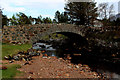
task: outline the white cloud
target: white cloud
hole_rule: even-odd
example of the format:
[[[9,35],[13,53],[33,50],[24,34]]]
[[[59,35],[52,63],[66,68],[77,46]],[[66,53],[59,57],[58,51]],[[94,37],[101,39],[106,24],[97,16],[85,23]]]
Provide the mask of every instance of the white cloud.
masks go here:
[[[17,0],[0,0],[0,4],[3,9],[4,7],[4,10],[3,10],[5,14],[9,15],[10,18],[13,14],[20,12],[24,12],[28,15],[30,16],[30,15],[34,17],[36,17],[40,15],[42,15],[44,17],[49,17],[54,18],[54,10],[60,10],[62,9],[63,11],[65,1],[63,0],[19,0],[21,1]]]
[[[4,5],[5,4],[10,6],[8,7],[12,7],[10,5],[12,4],[16,6],[23,6],[29,8],[38,8],[51,9],[60,8],[64,7],[60,5],[64,5],[65,1],[63,0],[19,0],[21,1],[15,0],[1,0],[1,4],[2,3],[1,5]],[[4,7],[5,6],[3,6],[3,7]]]
[[[54,9],[55,10],[60,10],[64,11],[65,1],[68,1],[66,0],[0,0],[0,4],[3,9],[4,7],[4,11],[16,13],[17,11],[17,13],[20,12],[28,12],[26,13],[33,16],[37,16],[42,15],[44,17],[49,17],[54,18],[53,11],[49,11]],[[120,0],[94,0],[99,3],[104,2],[117,2]]]
[[[105,2],[116,2],[120,1],[120,0],[96,0],[94,1],[100,3]]]
[[[21,7],[15,8],[16,7],[12,7],[8,6],[10,7],[3,7],[5,11],[10,12],[21,12],[25,11],[25,8]]]
[[[25,11],[25,8],[23,7],[17,7],[11,6],[11,2],[10,4],[8,0],[8,2],[4,0],[2,0],[0,1],[1,5],[0,3],[1,7],[5,10],[3,11],[14,12],[20,12]]]

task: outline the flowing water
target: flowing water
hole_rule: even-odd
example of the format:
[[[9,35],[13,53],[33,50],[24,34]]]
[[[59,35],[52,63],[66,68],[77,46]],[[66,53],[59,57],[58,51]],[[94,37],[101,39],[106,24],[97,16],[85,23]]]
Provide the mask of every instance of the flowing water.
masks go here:
[[[120,79],[120,69],[118,64],[116,67],[116,65],[105,62],[100,62],[96,60],[98,59],[93,59],[93,58],[88,56],[88,57],[83,56],[77,57],[79,56],[73,56],[72,61],[70,61],[74,63],[78,61],[80,63],[89,65],[92,70],[98,72],[99,74],[99,75],[109,78],[116,78]],[[45,53],[42,54],[47,54],[49,56],[64,57],[62,56],[61,55],[61,54],[66,53],[74,54],[73,53],[72,51],[64,51],[63,49],[59,48],[55,49],[57,48],[53,48],[52,44],[44,43],[37,43],[33,44],[33,49],[45,50]]]

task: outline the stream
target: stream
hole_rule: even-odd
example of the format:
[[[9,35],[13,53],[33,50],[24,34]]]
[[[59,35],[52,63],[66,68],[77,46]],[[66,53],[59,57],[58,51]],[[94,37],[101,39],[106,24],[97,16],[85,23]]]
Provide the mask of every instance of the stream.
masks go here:
[[[104,61],[98,60],[99,59],[95,57],[82,54],[81,56],[74,56],[72,55],[71,63],[75,63],[73,64],[79,63],[88,65],[91,69],[92,71],[96,71],[101,77],[108,78],[116,78],[120,79],[120,70],[119,65],[109,63]],[[65,47],[55,46],[57,47],[52,46],[56,44],[54,44],[40,42],[36,43],[33,44],[33,49],[37,49],[42,51],[43,50],[46,52],[42,54],[47,54],[49,56],[55,56],[59,58],[60,57],[62,57],[63,59],[64,55],[63,53],[69,54],[67,53],[71,54],[78,53],[82,53],[78,51],[77,52],[73,52],[76,50],[70,50],[73,48],[71,46],[71,49],[69,47],[66,51],[66,49],[64,50],[63,48]],[[65,46],[67,45],[65,44],[64,44]],[[67,46],[70,47],[70,45]]]

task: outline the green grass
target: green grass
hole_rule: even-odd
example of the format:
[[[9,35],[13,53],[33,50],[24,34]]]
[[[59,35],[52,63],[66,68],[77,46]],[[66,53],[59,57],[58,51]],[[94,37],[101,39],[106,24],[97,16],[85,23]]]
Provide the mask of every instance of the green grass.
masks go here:
[[[10,55],[16,54],[17,52],[19,52],[19,51],[26,51],[33,46],[31,44],[13,45],[13,44],[9,44],[9,43],[2,43],[2,60],[4,58],[4,56],[7,56],[9,53]],[[17,70],[17,68],[20,68],[21,66],[17,64],[7,65],[7,67],[8,69],[5,70],[0,70],[0,73],[2,71],[2,78],[5,78],[5,80],[9,78],[9,80],[14,80],[12,78],[14,78],[16,76],[16,74],[19,74],[17,75],[18,76],[18,75],[22,75],[20,73],[24,73]],[[7,63],[5,63],[6,65]],[[1,77],[1,76],[0,76]],[[11,78],[11,79],[10,79]],[[4,80],[4,79],[3,80]]]
[[[12,55],[15,54],[20,51],[26,51],[33,46],[30,44],[29,44],[16,45],[5,43],[3,43],[2,46],[2,58],[3,60],[4,56],[8,56],[8,54]]]
[[[1,70],[2,72],[2,78],[6,78],[6,79],[10,78],[14,78],[16,75],[17,73],[17,76],[20,75],[22,76],[21,73],[24,73],[17,70],[17,69],[21,67],[20,65],[16,64],[11,64],[13,65],[8,65],[6,70]]]
[[[42,38],[42,39],[47,40],[51,39],[50,38],[55,39],[63,39],[67,38],[67,37],[61,34],[57,34],[57,38],[56,35],[56,33],[52,34],[50,34],[51,37],[49,38],[49,35],[43,37]]]

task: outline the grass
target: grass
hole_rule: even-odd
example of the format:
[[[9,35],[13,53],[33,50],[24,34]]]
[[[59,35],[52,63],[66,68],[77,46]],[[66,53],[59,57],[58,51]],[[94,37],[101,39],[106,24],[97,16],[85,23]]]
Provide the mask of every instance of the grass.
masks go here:
[[[13,78],[17,75],[15,74],[20,75],[22,74],[20,73],[24,73],[17,70],[17,69],[21,67],[20,65],[16,64],[11,64],[13,65],[8,65],[6,70],[1,70],[2,72],[2,78],[9,79],[7,78],[11,79],[9,78]]]
[[[33,46],[30,44],[25,44],[19,45],[17,44],[15,45],[7,43],[2,43],[2,59],[5,60],[3,59],[5,55],[6,57],[9,53],[9,55],[17,54],[17,52],[22,51],[26,51]],[[21,66],[17,64],[13,64],[11,65],[7,65],[7,68],[9,68],[5,70],[0,70],[0,73],[2,71],[2,78],[5,78],[2,80],[7,80],[5,79],[10,80],[14,80],[11,78],[15,78],[13,77],[20,75],[20,73],[24,73],[19,71],[16,69],[21,67]],[[7,64],[6,62],[5,64]],[[1,74],[0,76],[1,78]],[[17,74],[19,75],[16,75]]]
[[[27,44],[17,45],[19,44],[15,45],[6,43],[2,43],[2,58],[3,60],[4,56],[8,56],[8,54],[11,55],[15,54],[20,51],[26,51],[33,46],[31,44]]]
[[[49,35],[43,37],[41,37],[45,40],[49,40],[51,38],[54,39],[63,39],[67,38],[67,37],[61,34],[57,34],[55,33],[50,35],[51,36],[49,39]],[[57,38],[56,36],[57,35]]]

